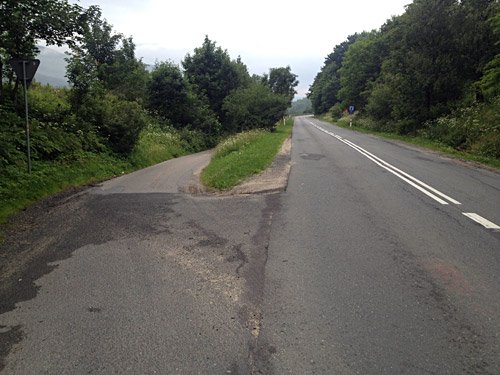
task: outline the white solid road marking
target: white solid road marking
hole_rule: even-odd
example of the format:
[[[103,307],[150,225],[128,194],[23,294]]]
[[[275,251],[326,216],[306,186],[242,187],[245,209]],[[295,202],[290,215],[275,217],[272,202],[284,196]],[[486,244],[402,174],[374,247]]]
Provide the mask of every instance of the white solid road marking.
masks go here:
[[[463,213],[463,215],[464,215],[488,229],[491,229],[500,230],[500,226],[499,226],[475,213]]]
[[[461,203],[419,180],[405,172],[388,163],[371,153],[359,146],[309,121],[309,123],[319,130],[339,140],[360,153],[381,167],[385,169],[441,204],[445,205],[449,204],[441,198],[443,198],[456,205],[461,205]],[[500,230],[500,226],[499,226],[475,213],[462,213],[467,217],[472,220],[481,225],[487,229]],[[441,197],[440,199],[437,195]]]
[[[310,124],[317,128],[319,130],[339,140],[363,155],[381,167],[385,169],[404,181],[433,199],[439,203],[445,205],[449,203],[440,198],[443,198],[456,205],[461,205],[461,203],[454,199],[403,171],[394,166],[357,145],[341,137],[310,122]]]

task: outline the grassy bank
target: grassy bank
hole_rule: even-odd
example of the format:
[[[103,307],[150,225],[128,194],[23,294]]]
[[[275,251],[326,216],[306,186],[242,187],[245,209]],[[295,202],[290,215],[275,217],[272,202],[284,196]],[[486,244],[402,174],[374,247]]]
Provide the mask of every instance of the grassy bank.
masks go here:
[[[79,151],[52,161],[32,160],[32,175],[27,173],[26,163],[11,165],[0,168],[0,223],[4,223],[10,215],[40,199],[68,188],[107,179],[177,157],[202,150],[204,146],[202,136],[196,132],[190,131],[177,131],[173,129],[166,129],[154,124],[149,124],[141,133],[140,138],[130,157],[126,158],[120,157],[107,153],[95,153]]]
[[[345,116],[335,122],[329,115],[317,117],[318,119],[341,127],[369,134],[372,134],[386,138],[405,142],[411,144],[457,157],[467,160],[474,161],[491,166],[496,168],[500,168],[500,160],[494,158],[461,151],[437,141],[425,137],[401,135],[395,133],[379,131],[375,129],[367,129],[366,127],[357,125],[357,120],[356,115],[352,116]],[[353,118],[353,126],[350,128],[350,119]]]
[[[129,171],[132,167],[129,162],[104,154],[86,153],[82,152],[69,158],[55,162],[43,161],[33,161],[31,175],[26,172],[24,166],[9,166],[0,170],[0,223],[5,222],[8,215],[12,214],[37,200],[70,187],[85,184],[115,176]]]
[[[276,132],[272,132],[261,130],[254,130],[238,134],[227,139],[219,144],[210,163],[201,175],[201,180],[209,189],[227,190],[239,184],[249,177],[264,170],[271,164],[284,141],[290,135],[293,124],[293,119],[289,119],[284,126],[278,124]]]

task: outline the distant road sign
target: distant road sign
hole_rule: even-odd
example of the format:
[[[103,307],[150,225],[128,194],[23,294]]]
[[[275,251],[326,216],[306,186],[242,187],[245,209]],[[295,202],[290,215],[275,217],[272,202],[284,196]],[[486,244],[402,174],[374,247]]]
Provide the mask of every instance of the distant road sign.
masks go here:
[[[355,110],[355,107],[353,106],[349,106],[349,114],[352,114],[350,115],[354,114]]]

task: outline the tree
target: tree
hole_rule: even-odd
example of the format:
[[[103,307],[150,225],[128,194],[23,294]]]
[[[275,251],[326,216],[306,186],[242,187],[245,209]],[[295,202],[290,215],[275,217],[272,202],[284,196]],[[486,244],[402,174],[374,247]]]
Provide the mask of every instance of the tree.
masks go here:
[[[86,10],[75,4],[71,4],[66,0],[0,0],[0,80],[4,75],[4,61],[13,58],[32,58],[39,52],[36,43],[40,40],[44,40],[47,45],[55,45],[72,44],[77,36],[83,34],[88,19],[97,11],[97,7],[90,7]],[[0,101],[2,96],[2,85],[0,85]]]
[[[500,51],[485,65],[484,73],[479,83],[483,95],[488,99],[492,99],[500,96]],[[500,48],[500,4],[498,4],[494,15],[489,20],[489,24],[491,25],[493,32],[498,39],[496,43],[497,49]]]
[[[339,70],[341,88],[338,93],[338,98],[346,108],[350,105],[354,105],[361,111],[366,104],[372,85],[378,77],[381,70],[382,62],[386,54],[386,50],[383,43],[379,32],[373,31],[370,33],[362,33],[355,43],[351,44],[343,59],[342,66]]]
[[[263,83],[254,81],[246,88],[242,88],[235,90],[228,95],[224,101],[223,108],[225,115],[224,131],[228,133],[234,133],[252,129],[261,128],[269,129],[273,128],[283,115],[289,105],[287,96],[274,93],[268,85]]]
[[[114,64],[116,57],[116,49],[123,37],[121,34],[117,34],[113,32],[112,27],[106,20],[101,18],[101,12],[97,11],[91,18],[85,31],[79,43],[74,43],[71,48],[70,57],[65,60],[68,62],[66,76],[72,86],[75,97],[75,104],[81,103],[82,97],[88,94],[96,85],[100,85],[104,86],[109,77],[108,71],[110,66]]]
[[[228,96],[231,91],[248,84],[249,80],[248,74],[240,59],[236,61],[231,61],[229,54],[224,50],[219,47],[206,36],[203,44],[200,48],[195,48],[193,55],[187,54],[182,64],[187,78],[189,82],[197,86],[201,94],[208,98],[210,108],[221,118],[223,101]]]
[[[270,69],[269,76],[266,76],[267,82],[272,92],[276,94],[285,96],[288,100],[290,105],[296,93],[295,87],[298,85],[297,75],[293,74],[289,65],[285,68],[274,68]]]
[[[339,70],[342,65],[343,58],[349,47],[352,44],[360,37],[357,33],[348,37],[347,40],[338,45],[336,45],[332,53],[331,53],[326,57],[324,65],[319,73],[318,73],[309,89],[307,96],[311,101],[312,103],[314,113],[318,114],[325,113],[340,100],[338,98],[338,93],[341,88],[340,81],[340,75]]]
[[[447,114],[470,95],[472,84],[478,80],[487,61],[492,58],[494,50],[494,39],[491,31],[487,26],[486,21],[490,16],[495,2],[490,0],[466,0],[462,1],[450,0],[435,1],[431,0],[417,0],[407,6],[407,12],[383,29],[384,37],[391,48],[390,56],[383,63],[380,82],[387,86],[393,97],[393,109],[390,115],[401,124],[400,131],[405,133],[412,132],[421,127],[425,122]],[[386,95],[389,90],[379,90],[378,94]]]
[[[180,129],[185,128],[200,130],[210,136],[218,136],[220,129],[220,125],[215,114],[209,107],[205,97],[200,97],[194,88],[183,75],[181,69],[176,65],[170,62],[163,62],[155,65],[151,77],[148,87],[149,98],[148,103],[148,108],[155,113],[170,120],[175,127]]]
[[[163,117],[170,119],[175,127],[184,127],[190,122],[189,119],[190,110],[189,105],[189,83],[184,77],[180,68],[171,62],[163,62],[156,64],[151,74],[151,79],[148,85],[148,108]]]

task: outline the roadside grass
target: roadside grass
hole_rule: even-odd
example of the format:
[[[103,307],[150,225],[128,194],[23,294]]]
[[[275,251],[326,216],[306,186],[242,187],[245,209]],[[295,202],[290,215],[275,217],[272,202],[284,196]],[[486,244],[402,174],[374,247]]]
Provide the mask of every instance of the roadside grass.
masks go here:
[[[28,174],[24,169],[17,166],[9,166],[0,170],[0,223],[4,223],[8,216],[26,207],[30,204],[40,199],[73,186],[77,186],[112,177],[130,171],[132,167],[130,163],[124,160],[104,154],[97,154],[85,152],[78,153],[57,162],[37,161],[32,161],[32,175]]]
[[[322,121],[327,122],[340,127],[356,131],[363,133],[376,135],[385,138],[405,142],[414,145],[443,153],[466,160],[478,162],[492,167],[500,169],[500,160],[493,158],[459,151],[452,147],[424,137],[399,135],[399,134],[380,131],[372,129],[367,129],[356,125],[356,121],[355,116],[345,116],[335,122],[330,116],[318,116],[317,118]],[[353,126],[350,128],[350,118],[353,118]]]
[[[271,164],[286,138],[290,135],[293,125],[293,118],[286,121],[285,125],[277,125],[275,133],[263,130],[253,130],[232,136],[220,143],[215,150],[214,154],[210,163],[201,174],[201,182],[211,190],[228,190],[241,183],[247,178],[264,170]]]
[[[8,216],[22,210],[30,204],[38,200],[71,187],[101,181],[177,157],[202,150],[204,146],[199,134],[192,132],[179,133],[172,129],[162,129],[158,126],[153,124],[145,128],[141,133],[139,141],[129,158],[123,158],[105,153],[95,153],[78,151],[54,161],[32,161],[32,175],[27,173],[26,161],[20,161],[18,165],[12,165],[0,167],[0,224],[5,223]],[[0,242],[3,237],[0,232]]]

